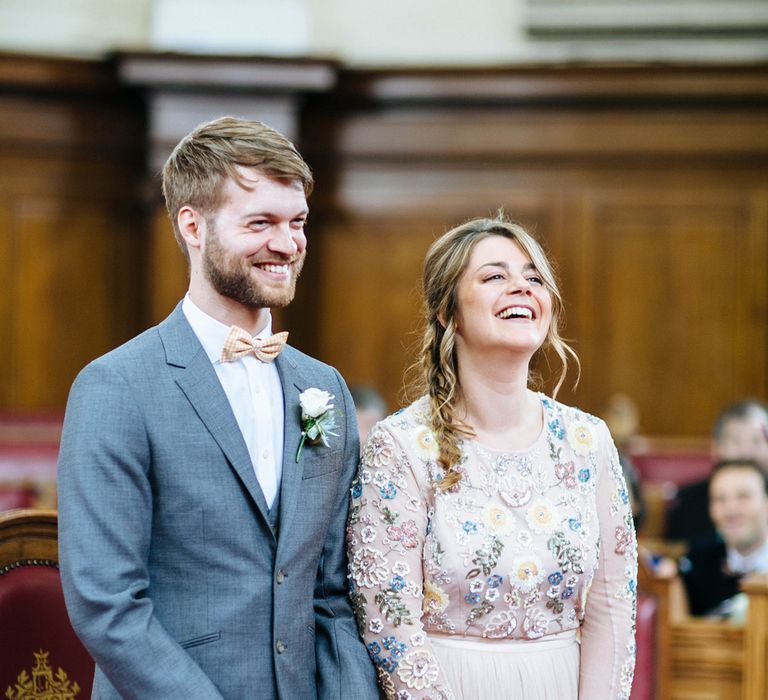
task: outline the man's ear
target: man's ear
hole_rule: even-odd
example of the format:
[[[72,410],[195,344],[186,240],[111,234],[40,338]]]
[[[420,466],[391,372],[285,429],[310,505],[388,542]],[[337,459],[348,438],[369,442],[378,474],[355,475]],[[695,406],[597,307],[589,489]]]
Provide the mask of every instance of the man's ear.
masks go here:
[[[201,248],[205,229],[205,219],[198,211],[189,206],[185,205],[179,211],[177,215],[177,223],[179,231],[182,237],[187,245],[188,249],[196,248],[197,249]]]

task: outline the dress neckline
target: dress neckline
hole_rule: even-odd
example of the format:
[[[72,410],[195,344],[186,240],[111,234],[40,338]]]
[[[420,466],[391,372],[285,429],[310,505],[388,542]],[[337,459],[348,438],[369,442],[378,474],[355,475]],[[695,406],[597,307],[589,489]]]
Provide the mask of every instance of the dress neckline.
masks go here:
[[[541,430],[533,441],[525,447],[518,449],[512,449],[493,447],[486,444],[475,438],[465,438],[465,442],[481,449],[485,451],[499,455],[505,454],[510,455],[522,454],[532,451],[544,441],[546,437],[548,426],[547,408],[544,395],[538,391],[534,393],[538,399],[541,410],[542,421]]]

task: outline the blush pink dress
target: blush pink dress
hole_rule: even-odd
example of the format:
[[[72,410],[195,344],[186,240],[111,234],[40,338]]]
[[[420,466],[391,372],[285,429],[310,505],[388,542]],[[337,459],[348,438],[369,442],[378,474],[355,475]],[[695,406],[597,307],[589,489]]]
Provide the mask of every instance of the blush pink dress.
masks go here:
[[[483,446],[473,439],[462,442],[461,482],[447,491],[435,487],[443,472],[437,463],[438,449],[429,424],[426,397],[379,423],[368,437],[357,479],[353,485],[348,540],[351,594],[361,632],[377,671],[384,696],[390,699],[523,700],[608,700],[629,698],[634,666],[634,621],[636,594],[636,547],[626,486],[609,431],[601,420],[540,395],[545,427],[533,445],[522,451],[508,452]]]

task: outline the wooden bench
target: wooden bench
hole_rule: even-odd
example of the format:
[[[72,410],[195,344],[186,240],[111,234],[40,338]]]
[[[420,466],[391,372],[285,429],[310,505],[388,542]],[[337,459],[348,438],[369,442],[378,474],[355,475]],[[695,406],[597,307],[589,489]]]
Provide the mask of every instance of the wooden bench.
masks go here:
[[[646,566],[641,565],[639,575],[639,589],[657,599],[656,638],[656,700],[767,700],[768,689],[768,575],[753,575],[744,580],[742,587],[749,601],[746,623],[740,626],[731,622],[690,617],[683,585],[680,577],[659,578],[652,575]]]

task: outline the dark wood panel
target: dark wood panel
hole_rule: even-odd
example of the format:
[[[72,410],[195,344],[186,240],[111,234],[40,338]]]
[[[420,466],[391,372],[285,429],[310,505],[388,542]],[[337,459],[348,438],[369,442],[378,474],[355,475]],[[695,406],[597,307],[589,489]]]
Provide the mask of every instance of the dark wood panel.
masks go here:
[[[662,109],[637,107],[631,111],[601,108],[581,109],[562,107],[555,109],[526,107],[492,107],[446,107],[440,110],[395,107],[376,113],[354,114],[345,119],[338,135],[338,147],[349,156],[389,159],[405,157],[440,159],[482,157],[491,161],[514,157],[572,158],[577,157],[682,157],[768,155],[768,108],[754,110],[733,108],[714,113],[693,108]],[[324,125],[320,122],[313,127],[319,130]]]
[[[149,319],[151,323],[159,323],[170,313],[188,289],[188,266],[186,258],[175,239],[170,221],[164,207],[158,204],[151,219],[151,227],[148,245],[148,279]]]
[[[116,219],[113,203],[94,200],[62,201],[33,197],[16,197],[11,227],[14,249],[11,288],[14,302],[9,329],[14,342],[12,364],[14,371],[8,397],[11,405],[18,408],[54,408],[62,406],[75,375],[86,362],[109,350],[137,330],[137,305],[141,299],[140,287],[144,275],[136,276],[137,248],[133,240],[127,245],[130,232],[124,222]]]
[[[66,91],[89,92],[113,90],[115,85],[111,68],[107,62],[0,52],[0,84],[17,89],[21,89],[56,92]]]
[[[251,62],[128,54],[114,63],[31,60],[0,55],[0,252],[10,289],[0,302],[0,321],[11,336],[0,354],[0,407],[61,407],[72,374],[90,358],[167,315],[187,288],[186,266],[159,200],[159,185],[144,158],[155,142],[142,116],[142,102],[130,84],[168,89],[168,69],[196,95],[215,104],[220,89],[257,100],[273,89],[304,105],[297,142],[318,176],[309,231],[309,258],[293,305],[275,314],[275,327],[290,330],[292,343],[338,366],[350,382],[377,384],[395,407],[419,321],[419,277],[424,254],[432,238],[465,219],[492,214],[500,207],[536,233],[550,251],[560,273],[568,320],[565,330],[585,362],[578,390],[565,390],[560,397],[600,414],[614,391],[626,391],[639,404],[644,431],[664,435],[707,434],[715,409],[743,394],[768,396],[768,80],[763,66],[533,66],[504,69],[359,71],[294,62],[301,84],[281,78],[280,62],[264,62],[276,84],[260,79]],[[209,61],[226,86],[195,80],[195,70]],[[66,345],[53,360],[46,346],[51,332]]]
[[[574,392],[567,384],[559,397],[600,415],[615,392],[624,391],[639,405],[643,431],[661,435],[708,435],[714,414],[726,403],[745,395],[768,396],[768,249],[768,141],[768,87],[755,71],[689,71],[655,67],[647,71],[593,68],[556,70],[364,72],[342,81],[343,101],[321,107],[307,126],[310,160],[316,164],[323,217],[320,291],[323,300],[317,352],[339,366],[353,380],[380,385],[391,401],[401,383],[402,370],[410,359],[404,344],[418,317],[418,275],[430,232],[504,207],[512,218],[523,221],[545,242],[559,272],[567,313],[566,335],[584,361],[581,382]],[[522,87],[520,95],[512,95],[510,84]],[[327,178],[334,189],[321,190]]]
[[[616,391],[630,395],[639,405],[643,431],[652,434],[693,434],[702,431],[724,405],[746,395],[763,394],[766,383],[765,365],[754,358],[766,358],[768,317],[765,297],[755,293],[767,287],[765,233],[754,226],[748,199],[736,192],[708,191],[674,193],[646,190],[611,200],[605,192],[593,204],[585,245],[589,253],[581,275],[592,281],[580,307],[581,332],[592,338],[584,355],[584,368],[591,391],[590,403],[597,404]]]
[[[439,221],[351,220],[332,231],[324,232],[323,256],[326,263],[320,276],[319,331],[319,353],[322,359],[338,367],[350,384],[364,384],[376,386],[382,391],[390,406],[397,406],[404,370],[414,359],[413,347],[419,322],[420,306],[418,291],[420,268],[424,253],[434,237],[445,225]]]
[[[743,396],[766,396],[768,344],[768,260],[765,191],[757,186],[727,189],[712,184],[693,191],[688,184],[696,175],[680,172],[676,187],[653,188],[653,172],[614,173],[582,180],[582,187],[557,181],[505,193],[475,193],[475,206],[467,206],[465,192],[448,190],[424,200],[420,212],[393,210],[387,218],[378,207],[368,218],[358,212],[354,221],[322,231],[324,268],[320,278],[319,355],[340,367],[350,380],[380,386],[390,401],[397,397],[404,368],[413,360],[408,346],[419,315],[419,277],[423,256],[430,241],[447,227],[476,215],[486,215],[502,204],[509,215],[527,225],[547,247],[558,271],[566,304],[565,334],[582,358],[582,379],[575,393],[567,383],[559,398],[600,414],[614,393],[624,392],[638,404],[644,433],[664,435],[706,435],[719,408]],[[541,362],[547,389],[552,388],[552,375]],[[396,201],[396,190],[390,189],[385,198]]]
[[[143,114],[138,96],[117,86],[107,62],[62,60],[0,55],[0,248],[5,284],[0,319],[8,335],[0,361],[4,367],[0,404],[3,410],[61,410],[76,372],[90,360],[140,331],[145,314],[144,227],[141,195]]]
[[[110,181],[121,182],[124,189],[136,190],[138,181],[119,178],[113,166],[120,163],[131,168],[132,173],[139,173],[143,165],[143,153],[139,147],[143,139],[141,114],[137,109],[136,98],[129,95],[66,96],[46,94],[23,94],[0,94],[0,153],[8,157],[19,157],[23,159],[58,159],[70,165],[112,165]],[[66,185],[71,186],[76,183],[67,180]]]

